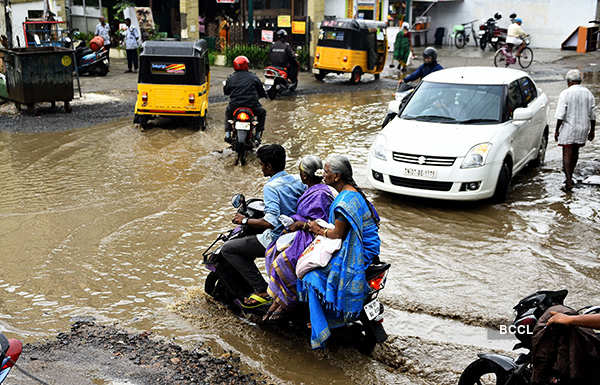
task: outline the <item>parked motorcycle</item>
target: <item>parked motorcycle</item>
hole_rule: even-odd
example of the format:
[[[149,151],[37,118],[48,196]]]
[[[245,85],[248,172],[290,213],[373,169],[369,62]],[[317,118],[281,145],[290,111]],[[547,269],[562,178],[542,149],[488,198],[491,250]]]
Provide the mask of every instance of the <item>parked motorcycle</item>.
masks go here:
[[[230,240],[256,234],[253,229],[245,225],[241,225],[219,235],[203,254],[203,263],[210,272],[205,281],[205,292],[216,300],[224,304],[236,314],[253,314],[262,318],[267,310],[265,306],[254,309],[247,309],[242,307],[242,299],[253,293],[253,289],[246,281],[221,255],[222,245],[215,247],[220,241],[226,242]],[[366,279],[371,290],[364,300],[363,309],[358,319],[347,324],[346,328],[350,330],[358,330],[361,336],[357,342],[360,350],[366,353],[370,353],[377,343],[382,343],[388,338],[382,324],[383,320],[384,307],[377,299],[378,294],[385,286],[388,271],[391,265],[386,263],[375,262],[366,270]],[[246,201],[243,194],[238,194],[232,197],[232,206],[237,208],[239,213],[249,218],[258,219],[263,217],[265,205],[262,199],[250,199]],[[307,308],[299,306],[295,311],[290,313],[288,321],[305,324],[308,319]]]
[[[21,341],[14,339],[7,339],[4,335],[0,333],[0,384],[3,383],[6,378],[14,365],[18,359],[22,351],[22,345]]]
[[[568,293],[567,289],[558,291],[539,291],[522,299],[514,308],[515,318],[510,329],[519,341],[512,350],[527,349],[527,353],[520,354],[516,360],[510,357],[493,353],[479,354],[479,359],[470,364],[461,375],[458,385],[494,384],[499,385],[530,385],[532,373],[532,359],[531,355],[533,331],[538,321],[547,309],[556,305],[562,305]],[[582,314],[600,313],[600,306],[582,308],[578,312]],[[490,381],[491,376],[495,376],[495,381]]]
[[[232,120],[228,120],[229,130],[232,133],[230,143],[233,149],[237,154],[236,164],[246,165],[246,160],[247,152],[253,150],[258,144],[255,139],[256,133],[256,127],[258,124],[258,119],[250,107],[240,107],[234,110]]]
[[[287,71],[285,68],[273,66],[269,66],[264,69],[264,87],[267,94],[270,99],[275,99],[278,94],[289,92],[293,92],[297,87],[298,81],[293,82],[289,79]]]
[[[489,18],[486,23],[480,26],[479,34],[480,40],[480,47],[483,51],[489,43],[496,51],[498,48],[498,46],[506,41],[507,29],[501,28],[497,26],[497,22],[502,18],[501,14],[495,13],[493,18]]]
[[[109,67],[108,52],[103,47],[96,51],[94,51],[86,45],[85,41],[80,40],[75,48],[75,56],[78,74],[83,75],[88,74],[93,75],[106,76],[109,71]],[[64,43],[65,47],[69,48],[72,46],[72,42],[70,38],[66,38]]]

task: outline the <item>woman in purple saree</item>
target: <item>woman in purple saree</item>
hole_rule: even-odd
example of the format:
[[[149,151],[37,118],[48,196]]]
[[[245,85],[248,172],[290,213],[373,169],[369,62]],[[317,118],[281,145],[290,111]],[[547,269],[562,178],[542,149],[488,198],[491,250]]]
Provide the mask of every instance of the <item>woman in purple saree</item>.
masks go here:
[[[278,251],[276,241],[269,245],[266,252],[266,268],[268,276],[268,293],[273,299],[273,303],[263,319],[272,321],[280,318],[282,313],[297,302],[297,287],[296,266],[298,259],[307,246],[313,241],[314,236],[308,229],[308,221],[319,219],[327,220],[330,206],[337,192],[327,185],[322,183],[322,177],[317,170],[322,171],[322,162],[317,156],[305,156],[299,163],[301,181],[309,187],[300,197],[298,201],[296,214],[292,216],[294,223],[286,229],[287,233],[296,232],[294,237],[288,247],[280,245],[283,249]]]

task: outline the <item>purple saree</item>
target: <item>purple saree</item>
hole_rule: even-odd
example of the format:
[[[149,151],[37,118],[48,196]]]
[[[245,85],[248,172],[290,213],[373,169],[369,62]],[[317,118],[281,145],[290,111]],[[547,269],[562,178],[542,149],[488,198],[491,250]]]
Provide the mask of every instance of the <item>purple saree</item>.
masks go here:
[[[266,269],[268,276],[268,293],[274,300],[280,302],[286,307],[297,302],[297,279],[295,271],[298,259],[307,246],[313,241],[314,237],[310,232],[302,230],[298,230],[290,246],[282,252],[277,250],[275,241],[271,243],[267,249],[265,257],[266,263]],[[322,219],[327,220],[329,216],[329,208],[335,197],[331,189],[326,184],[317,184],[307,189],[299,198],[297,208],[296,214],[291,217],[296,221],[301,221],[306,222],[310,220]]]

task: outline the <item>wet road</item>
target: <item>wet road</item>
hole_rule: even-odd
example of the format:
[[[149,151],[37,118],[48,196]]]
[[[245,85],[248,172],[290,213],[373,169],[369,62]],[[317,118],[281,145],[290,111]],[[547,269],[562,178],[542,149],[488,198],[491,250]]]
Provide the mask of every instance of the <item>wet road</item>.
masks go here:
[[[395,372],[381,352],[369,359],[346,347],[334,347],[325,355],[311,352],[305,337],[263,330],[208,302],[196,287],[202,285],[206,272],[202,267],[200,254],[220,232],[229,227],[231,194],[241,191],[248,196],[259,195],[265,181],[254,157],[246,167],[233,167],[234,155],[228,150],[223,151],[222,104],[211,107],[210,130],[199,134],[186,129],[154,129],[142,133],[132,127],[129,118],[111,124],[72,131],[41,134],[0,134],[0,173],[3,177],[0,201],[0,262],[3,270],[0,276],[0,330],[29,341],[45,337],[67,327],[72,316],[86,315],[186,340],[204,339],[218,349],[237,351],[252,369],[266,372],[281,381],[312,383],[422,383],[455,383],[457,374],[478,351],[490,348],[509,350],[514,341],[488,338],[488,328],[510,320],[512,306],[523,296],[539,289],[569,288],[568,304],[576,307],[600,302],[600,195],[596,187],[580,186],[569,196],[561,191],[560,150],[552,141],[542,170],[528,169],[517,178],[509,202],[498,206],[487,203],[456,204],[405,198],[368,189],[366,162],[369,148],[379,129],[391,91],[370,91],[335,95],[305,95],[266,103],[268,118],[265,141],[283,144],[289,152],[288,171],[294,171],[298,158],[306,154],[344,153],[352,160],[359,185],[364,187],[381,215],[382,259],[393,264],[382,299],[388,308],[385,325],[389,333],[401,337],[389,347],[411,345],[410,360]],[[579,177],[600,173],[599,142],[584,147],[578,168]],[[549,94],[553,108],[563,82],[539,85]],[[454,357],[444,357],[443,350],[455,351]]]

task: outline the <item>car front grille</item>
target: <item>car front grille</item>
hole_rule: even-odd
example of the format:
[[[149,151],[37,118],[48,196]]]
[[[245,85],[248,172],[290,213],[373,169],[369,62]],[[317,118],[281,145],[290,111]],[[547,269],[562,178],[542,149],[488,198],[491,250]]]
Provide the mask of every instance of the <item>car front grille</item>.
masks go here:
[[[398,177],[390,175],[390,180],[393,185],[410,188],[427,190],[442,191],[448,191],[452,188],[453,182],[444,182],[425,180]]]
[[[423,165],[432,166],[441,166],[448,167],[453,165],[456,159],[455,157],[442,157],[438,156],[418,155],[402,153],[397,152],[393,152],[393,159],[398,162]]]

